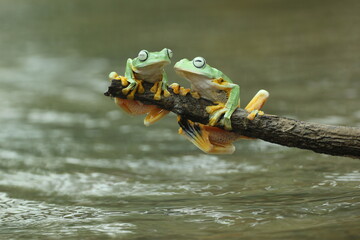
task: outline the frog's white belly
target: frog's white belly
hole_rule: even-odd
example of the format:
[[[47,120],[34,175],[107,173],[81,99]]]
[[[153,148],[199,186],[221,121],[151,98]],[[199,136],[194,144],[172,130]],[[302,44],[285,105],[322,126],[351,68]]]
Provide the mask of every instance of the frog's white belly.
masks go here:
[[[227,101],[227,96],[225,91],[218,89],[216,89],[212,83],[212,79],[206,79],[202,78],[197,80],[193,79],[192,78],[191,85],[192,83],[191,88],[199,93],[201,97],[210,100],[214,102],[221,102],[226,103]]]
[[[134,73],[136,79],[141,80],[143,80],[147,82],[154,83],[162,80],[162,74],[160,73],[154,73],[146,74],[140,73],[142,74],[136,73]]]
[[[162,80],[163,76],[163,66],[159,65],[150,65],[145,67],[137,69],[135,71],[133,70],[135,78],[139,80],[143,80],[147,82],[154,83]]]

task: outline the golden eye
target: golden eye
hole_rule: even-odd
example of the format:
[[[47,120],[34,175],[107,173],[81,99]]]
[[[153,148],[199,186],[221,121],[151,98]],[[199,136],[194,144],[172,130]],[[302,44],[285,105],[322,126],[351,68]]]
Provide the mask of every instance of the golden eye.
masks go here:
[[[201,68],[205,66],[206,62],[204,58],[202,57],[195,57],[193,60],[193,65],[198,68]]]
[[[143,61],[147,60],[149,54],[147,50],[141,50],[138,55],[138,59],[141,61]]]

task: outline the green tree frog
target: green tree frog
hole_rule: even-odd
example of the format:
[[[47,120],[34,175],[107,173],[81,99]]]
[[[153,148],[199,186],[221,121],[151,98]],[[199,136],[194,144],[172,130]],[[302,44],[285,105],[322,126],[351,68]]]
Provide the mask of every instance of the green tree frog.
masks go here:
[[[192,61],[185,59],[180,60],[175,64],[174,68],[177,73],[187,79],[191,84],[191,89],[199,94],[203,98],[213,101],[217,105],[209,106],[205,109],[210,115],[208,126],[180,118],[178,120],[180,126],[179,133],[186,137],[204,152],[218,154],[231,154],[235,149],[232,142],[240,138],[247,138],[237,134],[214,127],[218,122],[223,125],[226,130],[232,130],[230,117],[236,109],[240,106],[240,89],[239,85],[233,83],[230,78],[219,70],[208,65],[203,57],[195,57]],[[262,115],[263,111],[259,111],[269,97],[269,93],[265,90],[260,90],[245,108],[249,112],[248,119],[253,120],[258,114]]]
[[[159,108],[154,105],[146,105],[133,99],[136,92],[143,93],[144,89],[142,85],[142,81],[154,83],[153,87],[149,90],[155,93],[154,99],[159,100],[163,91],[165,97],[170,95],[167,89],[167,76],[164,67],[168,64],[170,64],[170,60],[173,54],[171,50],[166,48],[158,52],[150,52],[146,50],[141,50],[136,58],[127,60],[124,77],[118,75],[116,72],[112,72],[108,75],[110,80],[114,79],[121,80],[123,86],[128,86],[122,90],[124,94],[128,94],[127,99],[115,98],[115,102],[124,110],[128,113],[133,115],[148,114],[144,120],[144,124],[148,126],[168,114],[170,112]]]

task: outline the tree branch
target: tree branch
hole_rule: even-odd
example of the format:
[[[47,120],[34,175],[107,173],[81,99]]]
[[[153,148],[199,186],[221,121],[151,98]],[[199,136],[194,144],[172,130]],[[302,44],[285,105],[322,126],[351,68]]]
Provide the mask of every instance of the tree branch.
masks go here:
[[[266,114],[261,116],[257,116],[252,122],[246,118],[248,113],[243,109],[238,108],[231,117],[233,131],[242,135],[255,138],[289,147],[294,147],[311,150],[318,153],[323,153],[331,155],[344,156],[356,158],[360,158],[360,128],[328,125],[301,121],[279,116]],[[145,104],[157,105],[161,108],[171,111],[195,122],[206,124],[208,123],[209,115],[205,110],[206,106],[215,104],[203,98],[195,99],[189,94],[185,96],[174,94],[171,88],[167,89],[172,93],[170,97],[164,97],[160,100],[153,100],[154,94],[149,91],[153,84],[144,82],[145,93],[141,94],[135,94],[135,100],[139,100]],[[121,81],[113,79],[105,95],[112,97],[127,98],[121,91],[124,87],[121,85]],[[216,126],[221,128],[223,126]]]

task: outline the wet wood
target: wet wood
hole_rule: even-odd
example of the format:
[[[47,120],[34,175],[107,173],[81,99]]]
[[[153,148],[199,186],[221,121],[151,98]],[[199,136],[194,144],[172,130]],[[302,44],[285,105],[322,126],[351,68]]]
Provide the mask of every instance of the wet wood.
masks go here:
[[[301,121],[279,116],[266,114],[262,116],[257,116],[252,122],[246,118],[247,112],[239,107],[234,113],[231,118],[233,131],[242,135],[255,138],[289,147],[294,147],[311,150],[318,153],[322,153],[332,155],[360,158],[360,128],[340,126],[335,126]],[[190,94],[183,96],[174,94],[170,88],[171,96],[157,100],[153,99],[154,94],[149,91],[152,85],[144,82],[145,93],[141,94],[135,94],[135,99],[147,104],[157,105],[162,108],[173,112],[193,121],[205,124],[208,122],[209,115],[205,110],[205,106],[214,105],[212,102],[202,98],[198,99],[193,98]],[[106,96],[123,98],[127,97],[120,91],[124,88],[119,80],[112,80],[107,92]]]

